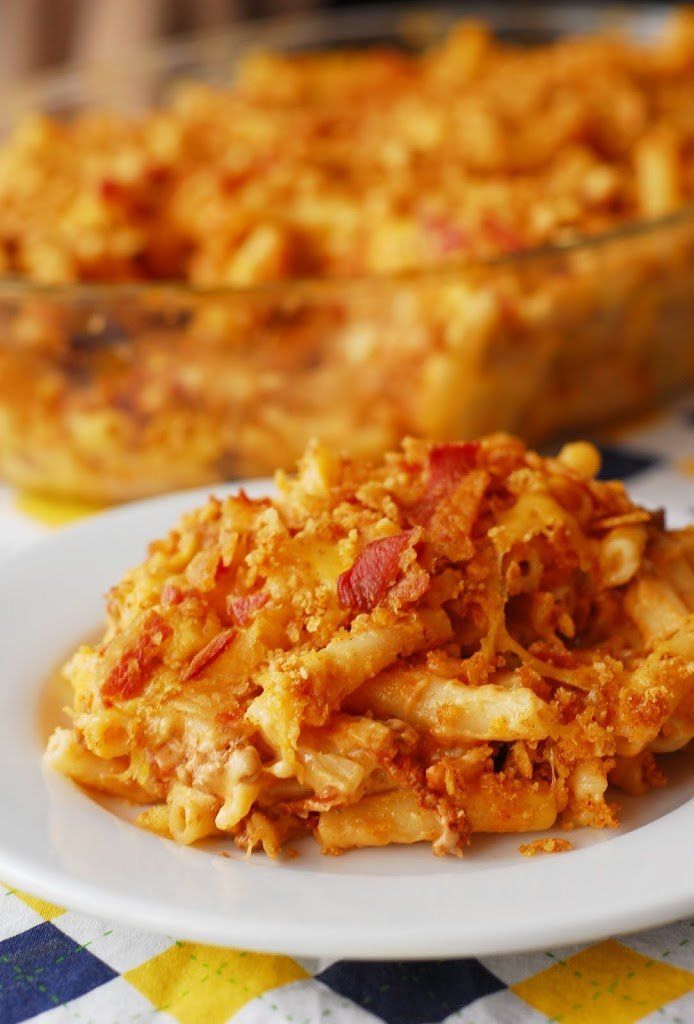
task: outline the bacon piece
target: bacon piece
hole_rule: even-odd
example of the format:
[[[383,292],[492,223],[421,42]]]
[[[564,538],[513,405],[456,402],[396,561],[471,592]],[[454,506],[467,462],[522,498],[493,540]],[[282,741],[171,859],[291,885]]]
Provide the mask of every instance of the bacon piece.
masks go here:
[[[429,485],[434,486],[456,482],[465,473],[477,465],[477,459],[481,443],[474,441],[439,444],[433,446],[430,451],[428,461]]]
[[[459,444],[444,444],[434,446],[429,453],[428,470],[424,493],[409,509],[410,517],[414,522],[426,527],[430,539],[446,557],[453,561],[468,560],[474,552],[471,534],[478,515],[482,499],[491,479],[487,470],[476,468],[480,446],[478,442],[464,442]]]
[[[104,178],[99,185],[99,191],[102,199],[108,202],[118,202],[123,200],[126,196],[126,192],[121,183],[114,179],[110,178]]]
[[[103,201],[115,208],[120,208],[129,215],[135,217],[146,217],[152,212],[151,203],[141,198],[141,191],[136,184],[128,183],[107,177],[100,182],[98,187],[100,196]]]
[[[162,165],[153,165],[146,171],[146,178],[149,185],[156,186],[161,186],[171,178],[171,169]]]
[[[396,609],[416,603],[429,588],[431,580],[429,573],[416,561],[391,588],[388,593],[389,600]]]
[[[184,683],[196,678],[229,647],[236,635],[236,629],[228,628],[219,633],[193,657],[183,677]]]
[[[445,256],[468,249],[471,243],[470,234],[446,217],[440,214],[431,213],[422,217],[422,227],[431,240],[436,250],[436,255]]]
[[[472,535],[484,495],[490,482],[490,476],[486,470],[476,468],[461,478],[456,488],[438,504],[427,525],[429,536],[439,550],[451,561],[465,561],[473,557],[474,551]]]
[[[497,245],[502,252],[511,252],[523,249],[526,243],[521,234],[513,227],[503,221],[493,213],[488,213],[482,220],[481,225],[483,230],[492,242]]]
[[[157,612],[152,612],[143,624],[142,631],[135,644],[122,655],[103,683],[101,692],[106,704],[114,699],[128,700],[140,694],[146,686],[151,670],[161,657],[161,646],[166,639],[172,635],[172,630]]]
[[[229,595],[226,602],[227,612],[234,620],[238,626],[245,626],[249,624],[253,617],[255,612],[267,604],[269,597],[266,593],[260,591],[254,594],[242,596]]]
[[[480,446],[479,442],[434,444],[429,453],[427,468],[427,478],[424,493],[410,509],[411,516],[415,522],[422,524],[427,523],[438,507],[457,487],[463,477],[476,466]]]
[[[180,603],[184,597],[183,593],[178,586],[172,583],[166,583],[162,589],[161,598],[161,603],[164,605],[174,605]]]
[[[401,557],[413,541],[414,531],[407,531],[402,533],[370,542],[357,557],[352,566],[337,579],[337,591],[340,605],[357,611],[372,611],[381,600],[390,586],[401,573]]]
[[[224,727],[234,726],[238,724],[244,713],[242,706],[234,698],[228,698],[226,708],[215,715],[215,721],[219,724]]]

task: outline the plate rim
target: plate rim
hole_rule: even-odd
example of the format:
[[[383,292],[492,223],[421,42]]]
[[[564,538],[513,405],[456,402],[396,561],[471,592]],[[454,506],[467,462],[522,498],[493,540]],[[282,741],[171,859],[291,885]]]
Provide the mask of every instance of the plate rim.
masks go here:
[[[490,932],[472,942],[451,931],[425,942],[414,933],[381,932],[370,938],[347,935],[332,929],[320,933],[292,924],[289,939],[287,927],[243,919],[236,928],[211,924],[211,919],[187,920],[181,910],[175,914],[154,911],[155,906],[138,901],[124,904],[120,897],[104,897],[103,892],[88,884],[78,885],[51,884],[50,877],[24,870],[0,851],[0,870],[4,880],[36,897],[76,912],[131,928],[190,942],[230,948],[240,948],[271,955],[368,961],[427,960],[503,956],[591,943],[611,937],[628,935],[690,918],[694,913],[694,892],[687,898],[673,897],[666,903],[656,900],[644,907],[624,911],[618,918],[598,916],[577,926],[566,925],[557,919],[553,924],[518,930],[514,938],[499,939]]]

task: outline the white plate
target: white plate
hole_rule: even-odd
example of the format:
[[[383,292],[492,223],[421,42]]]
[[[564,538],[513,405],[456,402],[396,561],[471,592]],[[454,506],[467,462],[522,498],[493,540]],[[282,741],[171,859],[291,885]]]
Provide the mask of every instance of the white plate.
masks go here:
[[[653,925],[694,913],[694,803],[691,799],[694,761],[690,753],[671,757],[671,785],[646,797],[624,801],[623,825],[618,831],[576,831],[570,835],[574,852],[528,859],[518,854],[519,837],[477,837],[463,860],[434,858],[427,847],[357,851],[338,858],[323,858],[311,842],[302,843],[300,858],[272,863],[258,854],[246,860],[232,845],[183,848],[133,827],[126,809],[115,801],[98,802],[73,784],[41,767],[42,695],[48,675],[73,647],[100,625],[105,590],[143,556],[147,541],[164,533],[180,513],[203,499],[207,491],[185,493],[105,513],[24,550],[0,565],[0,877],[45,898],[99,916],[193,940],[306,955],[370,958],[482,955],[566,944]]]

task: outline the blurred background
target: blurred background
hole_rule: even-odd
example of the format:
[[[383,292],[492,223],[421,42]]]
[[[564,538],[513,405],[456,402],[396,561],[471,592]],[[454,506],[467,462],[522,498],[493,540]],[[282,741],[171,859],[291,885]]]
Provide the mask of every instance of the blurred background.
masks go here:
[[[258,17],[307,9],[315,5],[309,0],[3,0],[0,4],[0,82],[10,82],[25,73],[70,61],[84,62],[105,59],[164,36],[211,30],[239,18]],[[344,6],[339,0],[326,6]]]
[[[0,4],[0,83],[13,81],[25,73],[68,62],[90,62],[105,59],[163,37],[213,29],[240,18],[263,17],[272,14],[285,14],[317,7],[344,7],[355,5],[353,0],[204,0],[3,0]],[[629,6],[622,3],[595,3],[595,7],[625,9]],[[467,3],[459,3],[461,14],[465,13]],[[485,4],[475,4],[476,12],[484,8]],[[544,0],[548,7],[553,6],[551,0]]]
[[[311,437],[358,455],[379,454],[409,435],[447,440],[508,429],[534,444],[622,425],[683,393],[694,379],[694,10],[661,3],[408,3],[284,0],[0,0],[0,475],[24,492],[105,504],[224,479],[260,476],[292,466]]]

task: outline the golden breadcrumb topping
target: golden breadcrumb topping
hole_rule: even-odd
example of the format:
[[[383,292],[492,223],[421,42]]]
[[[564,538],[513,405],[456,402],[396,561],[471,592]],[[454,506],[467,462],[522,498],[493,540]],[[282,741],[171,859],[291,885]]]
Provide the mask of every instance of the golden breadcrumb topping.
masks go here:
[[[553,838],[547,838],[534,841],[527,844],[521,844],[519,848],[520,853],[528,857],[532,857],[544,853],[558,853],[567,852],[572,849],[572,845],[568,840]]]

